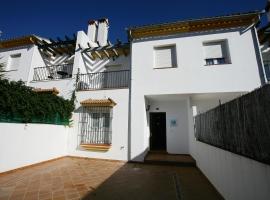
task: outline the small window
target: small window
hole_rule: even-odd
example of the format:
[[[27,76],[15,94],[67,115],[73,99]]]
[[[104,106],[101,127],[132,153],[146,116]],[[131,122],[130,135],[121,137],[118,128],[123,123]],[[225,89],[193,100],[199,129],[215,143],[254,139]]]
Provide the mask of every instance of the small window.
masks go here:
[[[205,65],[215,65],[228,64],[231,62],[230,59],[228,47],[227,40],[221,40],[223,41],[218,41],[204,42],[203,44],[205,56]]]
[[[175,45],[169,45],[171,46],[166,46],[154,47],[154,68],[168,68],[177,67],[176,56],[176,49]]]
[[[11,55],[9,59],[8,70],[18,70],[20,63],[21,54],[13,54],[15,55]]]

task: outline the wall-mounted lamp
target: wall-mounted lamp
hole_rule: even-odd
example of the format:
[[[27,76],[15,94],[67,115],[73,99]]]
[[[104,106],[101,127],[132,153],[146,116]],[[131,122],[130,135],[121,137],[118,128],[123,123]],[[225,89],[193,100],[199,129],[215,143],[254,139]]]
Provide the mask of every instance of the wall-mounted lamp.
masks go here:
[[[149,111],[150,109],[150,105],[147,105],[146,107],[146,111]]]

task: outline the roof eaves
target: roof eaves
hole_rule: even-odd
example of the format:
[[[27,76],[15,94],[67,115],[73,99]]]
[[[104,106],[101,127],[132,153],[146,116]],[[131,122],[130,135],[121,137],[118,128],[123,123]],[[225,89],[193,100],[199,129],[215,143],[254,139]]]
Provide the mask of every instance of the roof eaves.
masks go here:
[[[263,11],[255,10],[256,11],[252,11],[241,13],[234,13],[226,15],[216,16],[211,17],[193,18],[188,19],[184,20],[180,20],[171,22],[167,22],[152,24],[141,25],[135,26],[131,26],[125,29],[127,30],[127,31],[135,29],[142,29],[148,27],[162,27],[164,25],[173,24],[194,22],[200,21],[211,20],[226,18],[230,18],[240,16],[252,15],[252,14],[256,15],[260,15]]]

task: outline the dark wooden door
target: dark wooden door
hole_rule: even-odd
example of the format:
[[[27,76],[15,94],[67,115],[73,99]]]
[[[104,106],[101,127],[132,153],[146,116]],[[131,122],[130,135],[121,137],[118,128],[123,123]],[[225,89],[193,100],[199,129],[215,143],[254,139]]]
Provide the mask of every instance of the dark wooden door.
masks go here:
[[[162,112],[157,112],[159,113],[150,113],[150,150],[166,150],[166,113]]]

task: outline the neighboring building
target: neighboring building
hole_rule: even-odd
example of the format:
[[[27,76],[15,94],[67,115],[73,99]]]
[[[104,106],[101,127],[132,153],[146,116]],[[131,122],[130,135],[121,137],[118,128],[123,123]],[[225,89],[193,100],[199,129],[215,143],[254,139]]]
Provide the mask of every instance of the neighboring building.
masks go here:
[[[256,26],[260,18],[260,13],[255,12],[224,16],[129,28],[128,33],[130,41],[124,44],[119,42],[113,45],[108,41],[108,20],[89,21],[88,32],[79,31],[76,36],[56,40],[44,39],[34,35],[0,42],[0,61],[5,63],[8,77],[12,80],[17,80],[21,79],[28,85],[35,88],[49,89],[56,88],[64,98],[69,98],[76,87],[76,107],[73,117],[73,126],[69,131],[68,147],[69,155],[120,160],[130,160],[143,161],[144,157],[149,150],[159,150],[174,154],[195,154],[193,126],[193,117],[196,113],[205,111],[260,86],[265,83],[265,79],[256,31]]]
[[[267,81],[270,81],[270,3],[268,0],[266,6],[265,11],[267,15],[267,19],[268,23],[264,26],[258,30],[258,36],[260,44],[260,48],[262,56],[264,66],[264,70]]]

